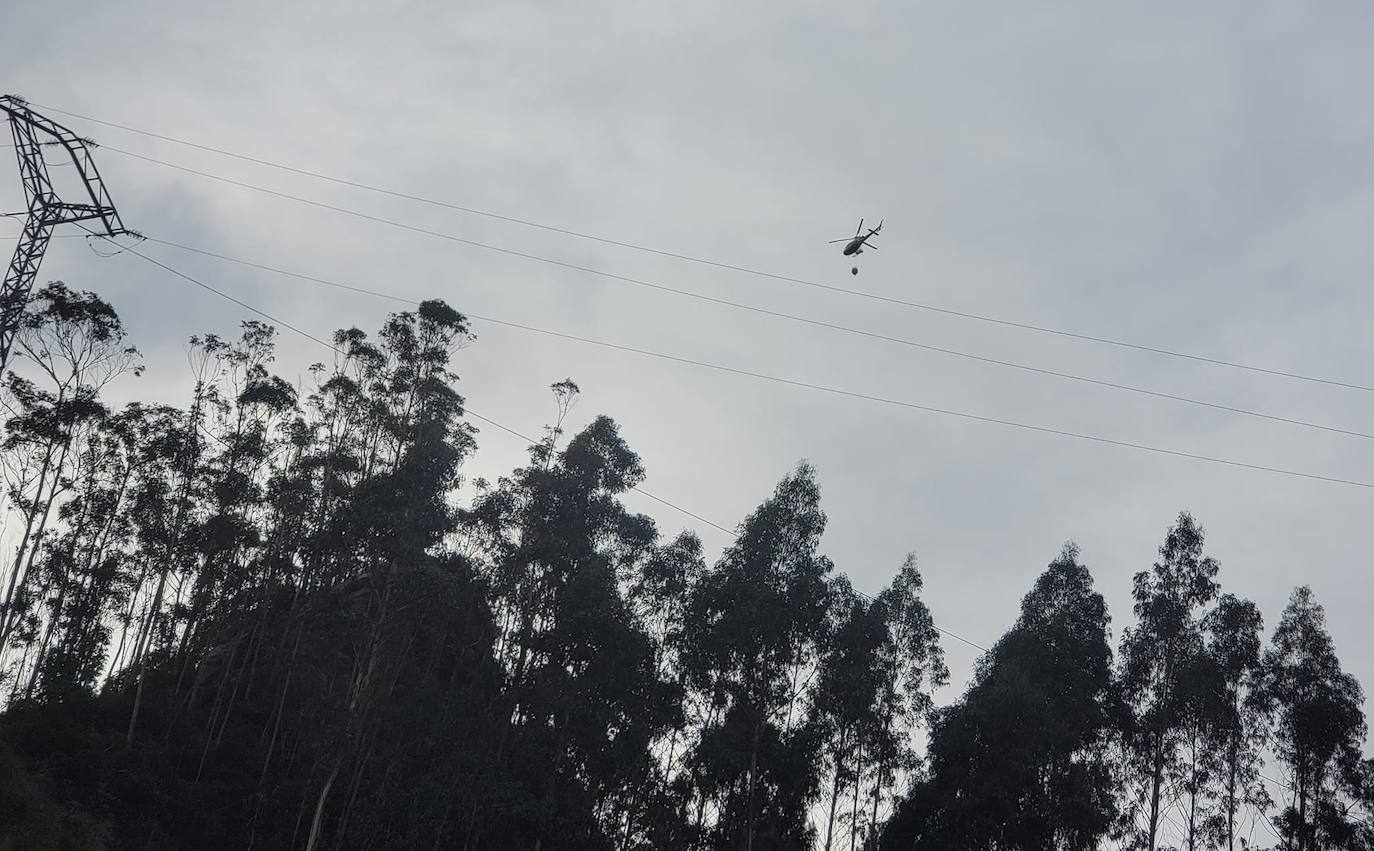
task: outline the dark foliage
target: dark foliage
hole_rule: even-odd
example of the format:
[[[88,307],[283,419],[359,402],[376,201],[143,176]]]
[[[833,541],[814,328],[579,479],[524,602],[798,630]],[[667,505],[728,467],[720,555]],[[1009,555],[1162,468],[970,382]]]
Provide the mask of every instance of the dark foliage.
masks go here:
[[[466,318],[437,300],[387,318],[375,338],[353,328],[334,335],[339,356],[298,387],[273,373],[275,329],[247,321],[236,339],[192,338],[193,387],[185,408],[146,404],[106,408],[104,387],[140,368],[117,314],[96,296],[53,283],[35,297],[16,348],[23,363],[4,383],[5,431],[0,447],[9,519],[0,597],[0,849],[465,849],[755,851],[791,849],[1095,849],[1108,836],[1139,848],[1164,843],[1163,812],[1187,815],[1166,840],[1186,848],[1236,848],[1245,819],[1280,804],[1272,819],[1288,849],[1370,848],[1374,763],[1362,760],[1362,691],[1341,667],[1311,591],[1299,588],[1265,651],[1256,607],[1221,590],[1200,529],[1186,513],[1169,532],[1158,563],[1135,578],[1135,617],[1113,659],[1105,602],[1070,545],[1024,596],[1018,620],[982,660],[962,699],[937,711],[931,693],[949,678],[914,556],[875,598],[858,593],[819,549],[826,521],[815,471],[802,463],[739,525],[737,537],[711,565],[693,532],[668,537],[623,501],[647,473],[612,419],[602,416],[569,437],[562,425],[579,391],[570,379],[552,385],[557,415],[520,470],[466,489],[460,473],[477,446],[451,360],[470,339]],[[1293,788],[1267,790],[1260,770],[1270,750]]]
[[[1067,849],[1089,851],[1108,833],[1116,814],[1109,748],[1121,712],[1107,639],[1108,618],[1105,604],[1073,548],[1067,547],[1023,599],[1021,618],[981,661],[972,684],[960,702],[938,713],[932,736],[929,777],[921,781],[885,833],[885,848],[950,849]]]

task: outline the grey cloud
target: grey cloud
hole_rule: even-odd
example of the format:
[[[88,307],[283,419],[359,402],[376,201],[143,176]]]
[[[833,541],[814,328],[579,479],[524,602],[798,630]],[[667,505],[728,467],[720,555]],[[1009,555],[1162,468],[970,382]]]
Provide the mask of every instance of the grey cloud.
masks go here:
[[[5,86],[38,102],[486,209],[898,297],[1300,371],[1364,380],[1373,353],[1362,320],[1374,310],[1368,237],[1374,122],[1364,104],[1371,22],[1365,5],[1222,4],[1133,10],[1082,3],[1043,8],[957,4],[691,4],[668,12],[648,4],[508,4],[477,11],[446,4],[239,3],[213,8],[143,0],[118,5],[11,3],[0,59]],[[459,362],[472,408],[532,435],[552,413],[545,386],[571,374],[586,391],[575,420],[611,413],[646,460],[649,490],[731,526],[802,456],[819,466],[831,521],[826,548],[863,590],[876,591],[911,549],[920,554],[934,611],[946,627],[986,644],[1008,624],[1022,593],[1067,536],[1078,539],[1120,626],[1129,622],[1129,576],[1147,566],[1176,511],[1190,507],[1206,527],[1229,589],[1257,599],[1272,623],[1293,584],[1313,584],[1350,670],[1374,682],[1374,661],[1355,655],[1368,641],[1368,492],[1171,459],[750,382],[477,323],[479,341]],[[260,197],[105,152],[100,162],[129,224],[154,235],[413,297],[441,296],[463,310],[914,401],[1195,452],[1374,480],[1374,447],[1362,442],[1027,376],[719,309]],[[347,190],[72,121],[107,143],[476,239],[615,272],[956,348],[1357,428],[1374,412],[1374,397],[894,309]],[[129,257],[99,260],[73,239],[54,246],[43,275],[109,294],[149,355],[149,374],[120,392],[175,401],[188,381],[180,348],[191,333],[232,333],[243,312]],[[392,305],[149,246],[148,252],[322,337],[341,325],[374,329]],[[860,216],[888,218],[879,251],[864,255],[857,280],[828,244]],[[488,427],[470,474],[497,475],[520,461],[521,442]],[[324,353],[284,331],[278,366],[291,378]],[[667,530],[700,525],[642,499]],[[973,657],[952,645],[956,682]]]

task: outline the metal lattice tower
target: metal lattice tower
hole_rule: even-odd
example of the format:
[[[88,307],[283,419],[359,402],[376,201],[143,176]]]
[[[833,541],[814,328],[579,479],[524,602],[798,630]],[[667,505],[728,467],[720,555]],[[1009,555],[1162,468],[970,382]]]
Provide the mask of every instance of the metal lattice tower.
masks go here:
[[[12,95],[0,95],[0,110],[8,115],[27,204],[27,217],[0,290],[0,377],[4,372],[41,262],[54,228],[58,225],[97,220],[104,235],[112,237],[133,232],[125,229],[98,173],[90,152],[96,144],[32,110],[22,98]],[[43,152],[43,146],[64,148],[88,196],[77,203],[60,199],[52,186]]]

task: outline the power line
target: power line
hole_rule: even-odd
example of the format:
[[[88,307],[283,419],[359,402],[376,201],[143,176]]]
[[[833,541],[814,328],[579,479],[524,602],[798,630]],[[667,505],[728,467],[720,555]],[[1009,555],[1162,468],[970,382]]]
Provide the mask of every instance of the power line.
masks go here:
[[[610,349],[786,385],[884,404],[954,417],[1172,456],[1287,476],[1374,489],[1374,483],[1338,478],[1180,451],[1049,427],[941,408],[782,377],[729,366],[580,336],[464,311],[472,318],[498,325]],[[269,267],[259,267],[287,276],[384,298],[403,301],[400,297],[338,283],[319,277],[303,275]],[[217,294],[217,290],[139,252],[132,252]],[[261,312],[225,295],[232,300],[261,315]]]
[[[1366,439],[1374,439],[1373,434],[1163,392],[946,348],[729,300],[512,249],[496,246],[323,202],[107,146],[107,150],[202,177],[299,203],[351,216],[424,235],[601,277],[644,288],[812,326],[1007,368],[1129,392],[1286,424]],[[164,243],[185,250],[214,254],[171,242]]]
[[[1207,457],[1087,435],[1079,435],[1057,430],[932,408],[859,394],[676,357],[588,339],[469,313],[475,319],[573,340],[761,378],[937,412],[1103,442],[1151,451],[1276,473],[1373,488],[1374,484],[1337,479],[1275,468]],[[341,351],[331,343],[262,311],[199,280],[132,248],[126,248],[129,252],[187,281],[324,346],[341,355]],[[280,274],[404,303],[415,304],[412,300],[371,290],[237,260],[226,255],[213,255],[234,262],[241,262]],[[681,506],[636,487],[634,491],[736,538],[737,534]],[[537,442],[526,435],[469,409],[468,413],[476,418],[532,443]],[[938,627],[941,632],[983,652],[988,652],[987,648],[948,630]],[[871,601],[872,596],[858,592]]]
[[[1025,330],[1269,375],[1369,392],[1374,392],[1374,387],[1365,385],[1193,354],[1105,337],[1074,332],[892,297],[866,291],[836,286],[682,253],[609,238],[391,189],[309,170],[51,107],[43,105],[44,109],[132,133],[300,175],[388,196],[647,253],[878,302]],[[175,168],[185,168],[109,147],[114,152],[145,159]]]
[[[325,347],[342,356],[347,355],[335,345],[307,331],[267,313],[194,277],[190,276],[135,249],[126,247],[124,250],[188,282],[241,307],[257,315]],[[631,488],[638,493],[693,518],[733,537],[734,532],[710,520],[636,486]],[[465,405],[465,413],[519,438],[534,443],[538,441],[508,426],[478,413]]]
[[[1168,449],[1043,426],[930,406],[772,375],[598,340],[488,317],[485,321],[555,337],[734,374],[853,398],[965,419],[1011,427],[1189,459],[1296,477],[1374,489],[1374,483],[1318,475]]]
[[[670,501],[648,492],[637,486],[630,487],[639,494],[710,526],[734,538],[738,537],[737,533]],[[538,441],[502,424],[477,413],[465,406],[465,413],[508,433],[532,443],[537,443]]]
[[[184,280],[235,304],[282,327],[292,331],[333,351],[341,357],[346,354],[332,344],[315,335],[252,306],[220,290],[132,248],[125,248],[128,252]],[[675,503],[651,493],[637,486],[633,485],[630,489],[650,499],[719,530],[732,538],[738,539],[737,533]],[[465,405],[464,410],[466,414],[531,443],[538,443],[535,439],[497,421],[478,413]],[[936,626],[937,630],[986,653],[985,648],[951,631]],[[856,592],[871,601],[873,597],[862,592]],[[407,301],[396,297],[388,297],[401,301]]]
[[[252,312],[276,324],[328,348],[342,356],[346,354],[331,343],[250,305],[224,292],[132,248],[123,249],[174,275]],[[675,503],[648,492],[637,486],[631,486],[631,490],[712,527],[735,539],[739,537],[737,533]],[[530,443],[538,443],[535,439],[497,421],[480,414],[465,405],[464,409],[466,414]],[[991,652],[988,648],[936,624],[931,623],[933,627],[941,633],[983,653]],[[354,287],[344,287],[359,292],[412,304],[416,303],[403,298]],[[1262,779],[1291,791],[1292,786],[1259,773]],[[855,589],[855,593],[871,603],[876,601],[876,597]],[[335,284],[319,279],[313,279],[320,283]],[[294,277],[300,277],[291,273],[281,272]],[[160,240],[149,239],[149,241],[164,242]],[[481,321],[497,321],[487,319]]]
[[[129,252],[162,269],[248,310],[278,325],[301,335],[330,349],[341,356],[346,355],[334,345],[289,323],[285,322],[226,293],[132,248],[124,248]],[[636,486],[631,486],[631,490],[706,524],[736,539],[738,534],[679,505],[650,493]],[[506,425],[477,413],[464,405],[465,413],[533,444],[536,440]],[[991,652],[988,648],[940,626],[932,624],[936,630],[984,653]],[[354,287],[346,287],[360,292],[415,304],[404,299]],[[1260,774],[1261,779],[1290,790],[1291,786]],[[874,596],[855,589],[855,593],[872,603],[876,600]]]
[[[943,634],[947,635],[975,649],[985,653],[990,651],[987,648],[970,640],[937,625],[933,624],[935,629]],[[863,596],[867,597],[869,596],[860,592]],[[869,597],[870,600],[874,599]]]
[[[346,354],[331,343],[315,335],[276,317],[151,257],[133,248],[125,248],[124,250],[184,280],[237,305],[280,326],[292,331],[333,351],[341,357]],[[631,486],[631,490],[706,524],[737,540],[737,533],[675,503],[651,493],[637,486]],[[534,439],[508,426],[478,413],[465,405],[465,413],[530,443],[537,443]],[[983,652],[988,652],[986,648],[956,633],[936,625],[938,631]],[[872,602],[873,597],[862,592],[856,592]]]
[[[932,625],[938,631],[984,653],[991,652],[988,648],[951,631],[936,625],[932,621]],[[871,595],[857,589],[853,589],[856,594],[871,603],[876,602],[877,598]]]
[[[630,278],[515,251],[520,256],[649,288],[746,311],[909,347],[1007,368],[1165,399],[1226,412],[1322,431],[1373,440],[1374,434],[1176,395],[1134,386],[956,350],[760,307]],[[276,268],[163,239],[149,239],[154,242],[181,250],[280,274],[293,274]],[[453,237],[465,243],[500,251],[504,249]],[[401,223],[395,223],[401,227],[410,227]]]

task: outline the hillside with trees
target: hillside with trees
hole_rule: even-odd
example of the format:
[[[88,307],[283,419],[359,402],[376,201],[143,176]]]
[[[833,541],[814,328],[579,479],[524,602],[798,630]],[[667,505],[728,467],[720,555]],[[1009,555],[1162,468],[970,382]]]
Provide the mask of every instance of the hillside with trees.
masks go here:
[[[55,282],[36,295],[17,344],[23,362],[4,379],[3,471],[7,513],[0,594],[0,849],[682,849],[686,851],[837,849],[1361,849],[1374,847],[1374,762],[1364,758],[1363,690],[1342,668],[1314,590],[1300,586],[1276,618],[1228,591],[1199,524],[1185,512],[1166,533],[1154,563],[1133,578],[1133,610],[1118,631],[1078,549],[1068,543],[1025,592],[1019,616],[981,659],[971,682],[948,706],[934,699],[950,678],[914,556],[874,598],[861,594],[821,550],[826,523],[816,471],[800,463],[735,528],[735,539],[712,564],[693,533],[670,536],[622,502],[646,468],[607,415],[568,435],[562,426],[577,385],[554,384],[551,423],[520,468],[457,496],[481,435],[466,416],[453,358],[471,337],[466,318],[439,300],[387,317],[374,335],[352,328],[334,334],[335,356],[299,387],[274,373],[275,329],[245,321],[238,336],[190,339],[194,383],[183,406],[106,404],[107,387],[140,371],[140,357],[114,310],[97,296]]]

